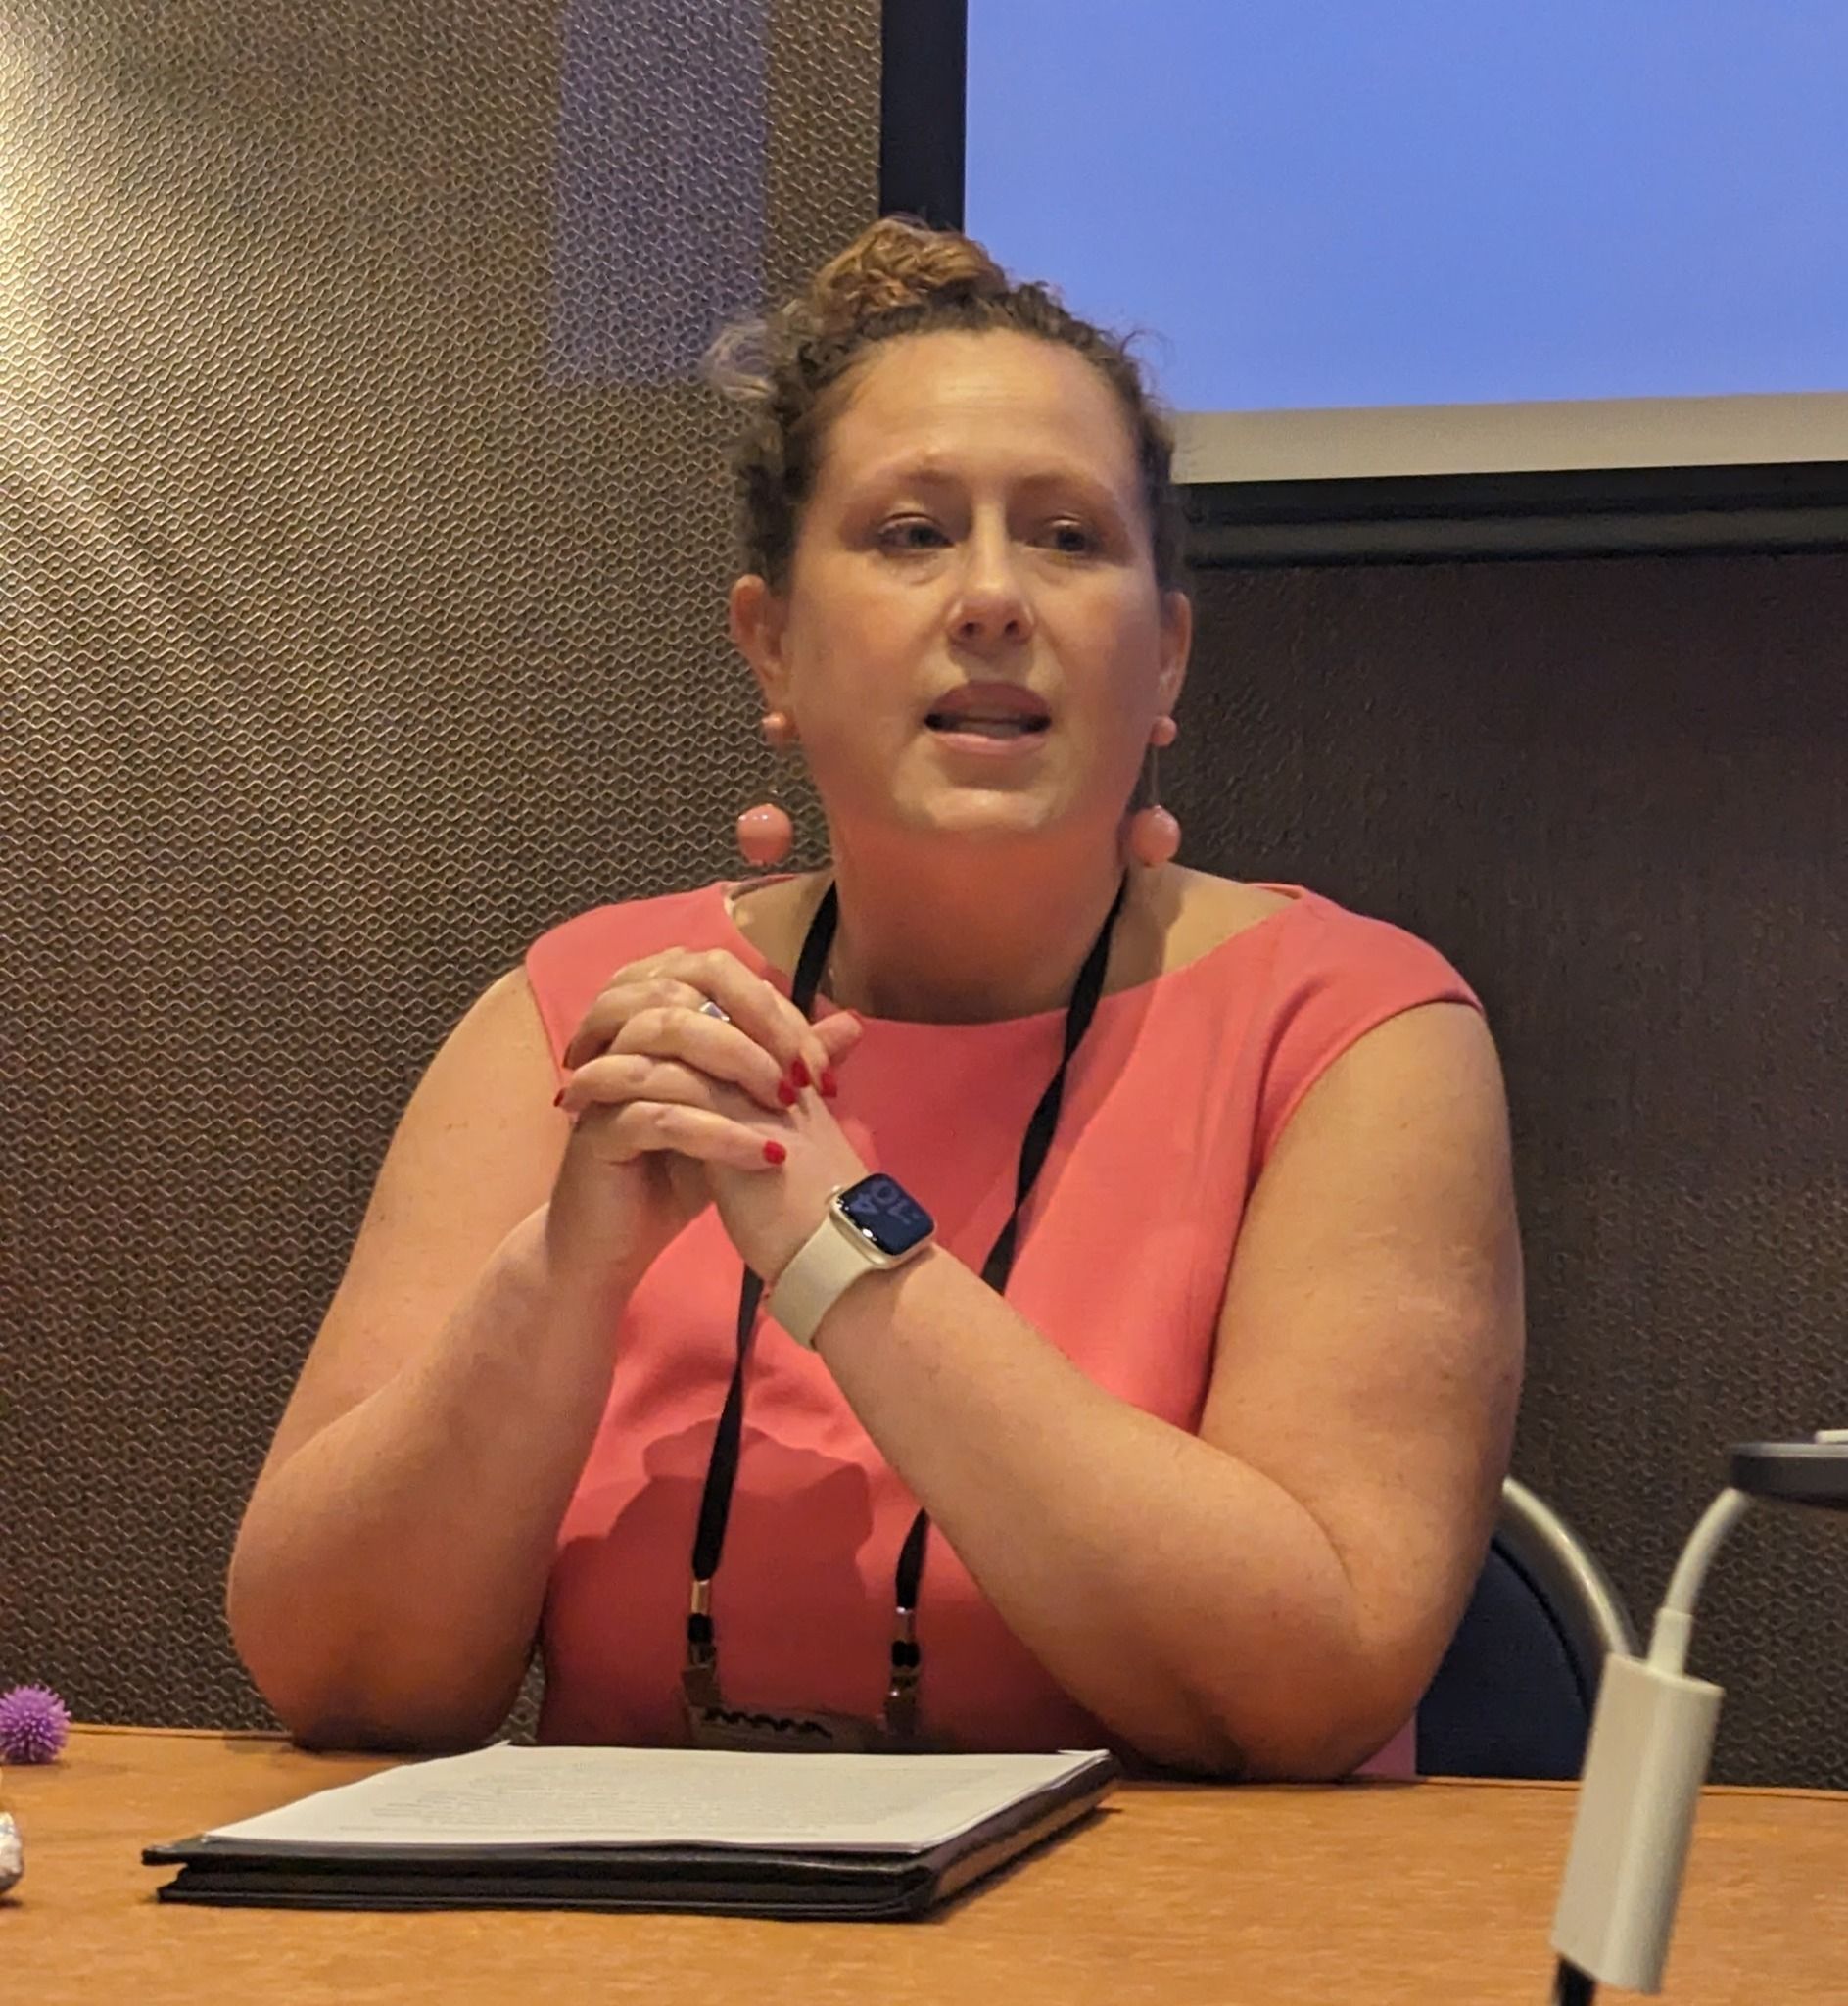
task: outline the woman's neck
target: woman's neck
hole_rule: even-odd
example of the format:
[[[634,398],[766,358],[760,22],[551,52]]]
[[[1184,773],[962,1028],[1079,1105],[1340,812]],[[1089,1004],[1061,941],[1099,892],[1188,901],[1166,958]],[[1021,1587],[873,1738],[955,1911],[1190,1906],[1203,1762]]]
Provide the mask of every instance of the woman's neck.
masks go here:
[[[934,846],[925,857],[873,858],[852,850],[837,853],[833,877],[838,889],[839,921],[824,988],[834,1003],[877,1017],[927,1023],[997,1022],[1064,1007],[1116,894],[1123,868],[1114,841],[1091,856],[1050,855],[1034,846],[983,851]],[[819,901],[819,891],[803,903],[805,920]]]

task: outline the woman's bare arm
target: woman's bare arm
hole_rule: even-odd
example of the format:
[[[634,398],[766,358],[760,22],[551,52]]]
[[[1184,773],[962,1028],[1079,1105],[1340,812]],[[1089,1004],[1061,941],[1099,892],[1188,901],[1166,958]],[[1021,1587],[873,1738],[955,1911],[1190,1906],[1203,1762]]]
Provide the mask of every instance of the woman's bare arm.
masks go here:
[[[234,1552],[226,1604],[236,1645],[265,1696],[299,1738],[319,1743],[447,1746],[476,1741],[496,1727],[517,1690],[537,1628],[559,1527],[607,1403],[617,1328],[630,1292],[661,1249],[710,1200],[702,1165],[725,1163],[767,1176],[766,1141],[784,1127],[793,1067],[824,1081],[860,1035],[858,1021],[838,1013],[811,1027],[773,986],[724,954],[668,950],[616,971],[588,1010],[565,1056],[609,1097],[573,1122],[552,1104],[553,1070],[546,1038],[523,973],[498,981],[456,1027],[413,1094],[389,1152],[354,1252],[253,1494]],[[711,1108],[715,1093],[733,1096],[734,1114]],[[722,1001],[718,1020],[700,1013],[707,996]]]
[[[1235,1251],[1209,1401],[1197,1438],[1102,1391],[963,1265],[941,1252],[853,1285],[822,1321],[817,1346],[871,1434],[931,1514],[1010,1626],[1079,1701],[1152,1758],[1212,1773],[1298,1776],[1339,1775],[1379,1746],[1409,1714],[1436,1665],[1480,1564],[1509,1446],[1522,1352],[1521,1275],[1500,1073],[1483,1021],[1466,1007],[1439,1003],[1402,1014],[1356,1042],[1304,1097],[1258,1182]]]
[[[265,1697],[299,1739],[324,1744],[458,1745],[492,1732],[517,1691],[535,1631],[557,1528],[604,1407],[624,1280],[619,1273],[561,1275],[547,1243],[545,1206],[567,1143],[568,1122],[551,1107],[553,1075],[544,1031],[522,974],[496,982],[458,1025],[416,1088],[390,1147],[348,1268],[282,1420],[242,1522],[230,1572],[226,1608],[236,1646]]]

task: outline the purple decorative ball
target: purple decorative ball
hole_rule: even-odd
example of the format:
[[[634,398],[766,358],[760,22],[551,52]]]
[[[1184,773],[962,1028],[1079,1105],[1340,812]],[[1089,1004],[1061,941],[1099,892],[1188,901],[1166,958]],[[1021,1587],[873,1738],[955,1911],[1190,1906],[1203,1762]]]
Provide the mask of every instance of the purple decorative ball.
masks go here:
[[[24,1684],[0,1696],[0,1763],[26,1765],[48,1763],[55,1760],[67,1743],[71,1715],[57,1694],[47,1687]]]

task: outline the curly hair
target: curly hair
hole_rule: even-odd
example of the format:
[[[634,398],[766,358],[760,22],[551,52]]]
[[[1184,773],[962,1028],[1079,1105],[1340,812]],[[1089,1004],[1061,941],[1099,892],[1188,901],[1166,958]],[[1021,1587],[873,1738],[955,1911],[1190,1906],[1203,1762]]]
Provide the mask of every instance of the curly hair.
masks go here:
[[[1071,313],[1047,284],[1014,282],[978,242],[959,233],[933,230],[904,218],[886,217],[873,225],[818,272],[805,290],[765,321],[729,329],[708,356],[708,378],[745,413],[732,458],[745,565],[780,589],[786,585],[803,507],[811,493],[829,425],[838,408],[837,385],[881,342],[930,332],[1011,330],[1072,349],[1090,362],[1114,393],[1135,444],[1158,584],[1166,591],[1184,583],[1182,525],[1171,474],[1173,435],[1126,343]]]

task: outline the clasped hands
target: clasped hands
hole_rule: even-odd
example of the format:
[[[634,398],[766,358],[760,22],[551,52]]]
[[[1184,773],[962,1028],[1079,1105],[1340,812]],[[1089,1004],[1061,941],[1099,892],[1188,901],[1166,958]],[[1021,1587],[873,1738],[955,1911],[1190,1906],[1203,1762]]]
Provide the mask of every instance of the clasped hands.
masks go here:
[[[623,1217],[613,1231],[645,1262],[711,1202],[743,1262],[770,1284],[821,1221],[831,1192],[868,1172],[834,1117],[835,1071],[863,1034],[859,1019],[841,1010],[810,1024],[778,989],[726,951],[671,949],[632,964],[613,975],[591,1005],[562,1056],[568,1078],[557,1102],[575,1122],[559,1181],[613,1186]]]

